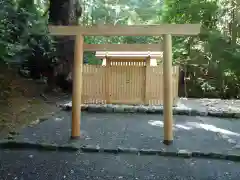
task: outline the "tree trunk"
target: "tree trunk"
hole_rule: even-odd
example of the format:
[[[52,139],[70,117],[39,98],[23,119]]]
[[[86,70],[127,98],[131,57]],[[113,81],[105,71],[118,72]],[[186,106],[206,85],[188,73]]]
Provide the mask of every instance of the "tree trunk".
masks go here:
[[[78,23],[78,19],[81,15],[82,14],[82,10],[79,3],[78,4],[78,0],[50,0],[49,17],[49,24],[54,25],[77,25]],[[56,76],[56,74],[60,74],[65,76],[66,78],[70,72],[72,68],[71,68],[74,56],[74,37],[70,36],[62,36],[60,37],[55,37],[57,50],[57,55],[59,60],[58,67],[55,67],[54,74],[53,74],[48,78],[49,80],[49,85],[52,86],[54,82],[54,76]]]

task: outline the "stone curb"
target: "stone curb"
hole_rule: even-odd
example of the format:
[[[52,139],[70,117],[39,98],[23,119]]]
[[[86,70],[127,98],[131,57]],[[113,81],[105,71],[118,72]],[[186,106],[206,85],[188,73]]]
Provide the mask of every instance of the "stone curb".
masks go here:
[[[63,145],[52,144],[42,143],[27,142],[19,141],[10,140],[12,141],[7,141],[3,140],[5,141],[0,141],[0,149],[33,149],[41,151],[41,150],[44,151],[77,151],[80,149],[74,146],[69,144]]]
[[[228,160],[238,162],[240,162],[240,155],[232,154],[227,154],[208,152],[210,153],[193,151],[193,152],[185,150],[172,151],[168,151],[152,149],[148,149],[126,148],[121,147],[117,148],[100,148],[102,147],[88,145],[84,146],[76,146],[72,144],[61,145],[41,143],[41,144],[31,142],[9,141],[1,141],[0,144],[0,149],[11,149],[9,150],[18,149],[23,149],[21,150],[29,149],[41,151],[65,151],[63,152],[79,151],[89,153],[100,153],[121,154],[127,154],[144,155],[142,156],[151,155],[169,157],[191,158],[198,158]]]
[[[109,104],[105,105],[91,104],[85,104],[81,106],[81,110],[83,111],[99,113],[137,113],[158,114],[163,114],[163,106],[147,106],[121,105],[115,105]],[[177,107],[173,107],[173,114],[176,115],[200,116],[207,116],[223,118],[240,118],[240,111],[239,113],[235,112],[223,111],[202,111],[194,109]],[[64,104],[59,106],[62,110],[69,111],[73,108],[71,107],[73,106]]]

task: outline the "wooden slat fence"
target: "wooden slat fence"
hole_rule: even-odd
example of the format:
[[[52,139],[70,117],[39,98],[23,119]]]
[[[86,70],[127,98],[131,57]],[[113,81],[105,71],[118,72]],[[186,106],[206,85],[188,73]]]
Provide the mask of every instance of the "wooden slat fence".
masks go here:
[[[146,62],[127,62],[111,61],[108,66],[96,65],[83,65],[83,84],[82,101],[87,104],[91,103],[96,104],[139,104],[158,105],[163,104],[163,69],[162,65],[156,66],[154,67],[150,66],[146,66]],[[175,103],[178,97],[178,73],[179,71],[177,66],[173,66],[173,102]]]

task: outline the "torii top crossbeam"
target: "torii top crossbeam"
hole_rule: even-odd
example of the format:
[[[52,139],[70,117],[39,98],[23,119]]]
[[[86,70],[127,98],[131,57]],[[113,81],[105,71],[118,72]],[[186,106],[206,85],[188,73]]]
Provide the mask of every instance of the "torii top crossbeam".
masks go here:
[[[196,35],[200,33],[201,25],[199,24],[163,24],[159,25],[133,25],[129,26],[125,25],[107,25],[83,26],[49,26],[49,31],[51,35],[60,36],[75,35],[80,34],[86,36],[157,36],[165,34],[170,34],[174,36],[192,35]]]

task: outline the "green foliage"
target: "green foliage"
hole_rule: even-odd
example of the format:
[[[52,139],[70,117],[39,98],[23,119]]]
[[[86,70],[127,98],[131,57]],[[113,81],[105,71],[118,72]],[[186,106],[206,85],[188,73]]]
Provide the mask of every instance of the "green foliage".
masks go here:
[[[0,0],[0,7],[1,5],[0,14],[0,56],[1,60],[7,63],[15,62],[19,63],[28,59],[35,55],[35,52],[40,52],[41,57],[38,57],[39,59],[44,58],[48,58],[54,50],[54,46],[52,45],[52,41],[50,37],[46,35],[46,19],[42,18],[40,14],[37,10],[35,5],[30,3],[33,1],[19,0],[15,2],[11,0]],[[37,35],[42,34],[44,35]]]
[[[192,97],[220,97],[222,98],[239,97],[240,93],[240,69],[238,65],[240,57],[240,47],[239,42],[240,26],[240,5],[229,0],[135,0],[110,0],[106,1],[102,0],[81,0],[84,11],[79,21],[82,25],[107,24],[126,24],[130,25],[135,24],[188,23],[202,23],[203,29],[200,35],[191,37],[173,37],[173,51],[174,63],[180,65],[186,72],[186,91],[180,95]],[[43,59],[53,60],[55,50],[50,37],[46,35],[40,36],[32,35],[40,33],[46,34],[46,19],[42,15],[46,8],[47,1],[39,1],[39,5],[34,4],[32,0],[19,0],[15,1],[7,0],[0,0],[0,59],[6,62],[10,62],[18,57],[22,59],[32,60],[32,54],[38,54]],[[85,42],[90,44],[111,43],[157,43],[161,41],[161,37],[85,37]],[[102,62],[95,57],[94,52],[90,52],[83,55],[87,63],[94,64],[99,64]]]
[[[240,69],[238,67],[240,56],[240,48],[239,44],[232,45],[230,41],[231,37],[223,35],[223,30],[226,25],[219,21],[220,18],[229,16],[229,11],[225,11],[225,7],[222,6],[221,1],[217,0],[210,1],[202,0],[188,0],[184,1],[176,0],[166,0],[163,7],[161,20],[165,23],[201,23],[204,30],[199,36],[188,38],[174,38],[174,48],[173,46],[175,60],[177,59],[179,64],[180,64],[188,71],[187,90],[186,95],[194,97],[220,97],[224,98],[237,97],[240,95],[239,88]]]

